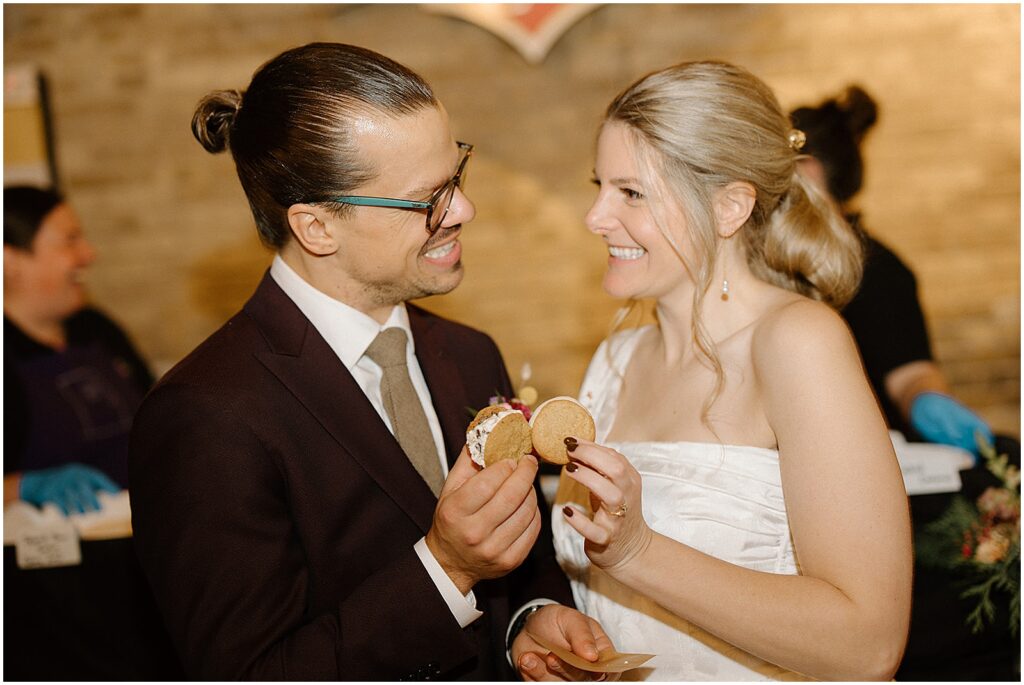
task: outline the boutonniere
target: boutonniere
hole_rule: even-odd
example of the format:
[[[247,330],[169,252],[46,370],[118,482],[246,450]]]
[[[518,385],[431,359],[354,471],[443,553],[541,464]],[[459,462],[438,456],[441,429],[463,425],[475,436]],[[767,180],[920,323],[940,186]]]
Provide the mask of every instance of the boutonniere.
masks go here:
[[[523,364],[520,373],[520,384],[513,397],[507,397],[497,391],[489,398],[488,406],[498,406],[519,411],[523,414],[526,420],[530,420],[533,406],[539,397],[536,389],[528,384],[532,374],[532,368],[529,362]],[[467,407],[467,411],[470,416],[475,416],[481,408],[471,408]]]

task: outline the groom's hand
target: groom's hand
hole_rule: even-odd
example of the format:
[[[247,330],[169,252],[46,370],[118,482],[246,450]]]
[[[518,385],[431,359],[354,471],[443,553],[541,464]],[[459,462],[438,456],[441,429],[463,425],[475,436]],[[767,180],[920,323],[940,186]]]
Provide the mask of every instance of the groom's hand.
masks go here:
[[[463,594],[467,593],[479,580],[503,576],[519,566],[530,551],[540,531],[541,521],[534,484],[539,462],[530,454],[517,461],[503,460],[485,469],[475,466],[465,447],[449,474],[440,494],[432,525],[426,536],[426,543],[434,557]]]
[[[564,662],[533,639],[534,635],[546,643],[560,647],[588,661],[596,661],[600,651],[613,648],[612,643],[598,622],[571,608],[551,603],[542,607],[531,615],[523,628],[513,642],[511,652],[512,661],[516,665],[520,675],[525,681],[601,681],[618,677],[608,678],[609,674],[584,671]]]

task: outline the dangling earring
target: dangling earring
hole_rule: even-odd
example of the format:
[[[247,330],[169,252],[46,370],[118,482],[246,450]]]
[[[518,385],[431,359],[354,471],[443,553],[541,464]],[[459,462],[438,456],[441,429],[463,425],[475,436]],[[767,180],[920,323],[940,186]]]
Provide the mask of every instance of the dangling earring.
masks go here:
[[[728,301],[729,297],[729,283],[727,277],[727,270],[723,261],[723,279],[721,293],[721,301]]]

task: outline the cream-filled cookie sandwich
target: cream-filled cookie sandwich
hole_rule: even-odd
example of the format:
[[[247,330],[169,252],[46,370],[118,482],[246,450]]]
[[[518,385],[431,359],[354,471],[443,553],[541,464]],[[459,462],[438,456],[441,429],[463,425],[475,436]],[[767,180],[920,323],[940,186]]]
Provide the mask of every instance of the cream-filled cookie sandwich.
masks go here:
[[[480,466],[488,466],[504,459],[512,459],[518,461],[520,457],[533,451],[530,426],[522,412],[505,406],[496,405],[486,407],[478,412],[467,429],[466,438],[471,459]]]

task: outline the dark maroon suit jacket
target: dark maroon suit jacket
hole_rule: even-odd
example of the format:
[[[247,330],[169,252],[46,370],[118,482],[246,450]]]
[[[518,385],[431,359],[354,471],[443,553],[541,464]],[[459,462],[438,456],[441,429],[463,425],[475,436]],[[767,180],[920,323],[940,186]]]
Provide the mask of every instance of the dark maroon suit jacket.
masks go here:
[[[430,527],[436,500],[350,374],[308,320],[267,274],[246,307],[167,374],[147,397],[135,421],[131,440],[130,489],[136,549],[188,675],[199,679],[346,680],[455,679],[489,680],[514,678],[505,660],[504,639],[510,612],[531,598],[546,597],[571,604],[568,586],[553,557],[547,523],[529,559],[509,577],[480,583],[473,589],[484,616],[465,629],[460,628],[412,548]],[[496,391],[508,394],[511,386],[498,349],[486,335],[408,306],[417,353],[443,432],[450,464],[462,449],[469,408],[481,408]]]

